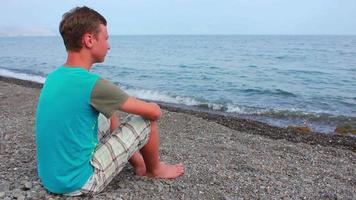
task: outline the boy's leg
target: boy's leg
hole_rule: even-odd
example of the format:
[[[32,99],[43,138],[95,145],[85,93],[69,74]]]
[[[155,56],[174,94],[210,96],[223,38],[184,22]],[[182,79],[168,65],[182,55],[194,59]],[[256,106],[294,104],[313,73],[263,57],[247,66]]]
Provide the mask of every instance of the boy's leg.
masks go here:
[[[129,115],[117,129],[112,133],[101,139],[95,150],[95,151],[91,160],[91,164],[94,168],[94,173],[91,179],[80,190],[82,193],[90,195],[102,191],[123,168],[130,158],[135,159],[134,152],[139,152],[139,149],[147,143],[151,127],[150,126],[150,121],[138,116]],[[110,121],[108,127],[110,127]],[[135,155],[140,155],[141,153]]]
[[[159,139],[158,126],[157,121],[151,121],[151,132],[147,144],[142,147],[141,152],[146,165],[146,171],[147,169],[146,175],[150,177],[161,178],[166,178],[170,179],[172,178],[176,178],[184,174],[184,168],[182,164],[181,163],[173,165],[169,165],[164,163],[160,161],[159,152]]]
[[[184,172],[184,168],[181,163],[174,165],[168,165],[160,161],[159,152],[159,134],[157,121],[150,120],[150,126],[151,130],[149,136],[148,142],[144,145],[140,151],[136,152],[130,157],[129,162],[133,167],[136,175],[143,176],[148,175],[146,176],[161,178],[175,178],[181,176]],[[110,127],[111,131],[115,130],[117,127],[115,122],[118,120],[115,114],[110,120]]]
[[[143,159],[147,169],[146,175],[150,177],[163,178],[176,178],[184,173],[183,164],[172,165],[168,165],[160,161],[159,156],[159,139],[157,121],[150,121],[134,115],[130,115],[126,119],[114,133],[108,135],[101,140],[94,153],[91,163],[94,167],[95,171],[91,179],[81,189],[81,193],[90,194],[97,193],[103,190],[122,169],[129,159],[136,161],[142,158],[141,163]],[[140,150],[142,154],[134,154]]]
[[[146,175],[146,168],[145,163],[141,154],[138,150],[137,152],[134,153],[129,160],[129,163],[133,166],[135,174],[139,176],[143,176]],[[114,132],[118,127],[119,129],[120,121],[117,115],[115,114],[113,114],[109,121],[110,121],[110,133]],[[98,119],[101,119],[102,121],[106,121],[101,118]],[[104,116],[101,114],[99,114],[103,116],[100,117],[103,117]],[[105,127],[108,128],[108,126]],[[99,132],[101,132],[100,130]]]
[[[139,176],[145,176],[146,174],[146,166],[143,158],[140,152],[138,151],[134,153],[129,160],[129,162],[132,166],[134,169],[134,173]]]
[[[151,121],[151,130],[149,138],[147,143],[140,151],[136,152],[130,157],[129,162],[133,167],[136,175],[143,176],[145,175],[153,177],[164,178],[176,178],[184,173],[184,169],[182,164],[172,165],[167,165],[160,161],[159,154],[159,134],[157,121]],[[100,132],[108,132],[109,129],[111,133],[119,127],[119,119],[115,114],[108,120],[100,113],[99,122],[100,126],[99,127]]]

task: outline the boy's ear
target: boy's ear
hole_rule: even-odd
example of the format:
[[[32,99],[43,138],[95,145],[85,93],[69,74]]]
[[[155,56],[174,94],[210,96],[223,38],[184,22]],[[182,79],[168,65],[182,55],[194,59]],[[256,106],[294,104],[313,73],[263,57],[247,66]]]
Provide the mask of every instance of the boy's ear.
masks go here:
[[[85,33],[82,38],[82,41],[83,47],[89,48],[93,48],[92,47],[94,43],[94,35],[87,33]]]

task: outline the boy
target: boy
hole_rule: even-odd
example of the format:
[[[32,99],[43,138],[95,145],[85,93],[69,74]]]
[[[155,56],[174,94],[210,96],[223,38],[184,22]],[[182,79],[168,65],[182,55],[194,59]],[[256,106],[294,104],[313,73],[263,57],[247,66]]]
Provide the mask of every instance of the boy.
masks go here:
[[[89,72],[94,63],[103,62],[107,52],[110,48],[109,44],[105,18],[95,11],[85,6],[75,8],[64,14],[59,28],[67,51],[67,62],[48,75],[40,95],[36,115],[36,134],[38,173],[45,188],[51,192],[73,196],[84,194],[92,194],[99,193],[121,170],[128,160],[133,167],[136,175],[143,176],[172,179],[181,176],[184,172],[183,164],[169,165],[161,162],[159,156],[159,138],[157,122],[162,115],[159,106],[154,103],[148,103],[129,96],[112,83],[96,75]],[[119,127],[119,121],[115,113],[118,110],[133,114],[128,116]]]

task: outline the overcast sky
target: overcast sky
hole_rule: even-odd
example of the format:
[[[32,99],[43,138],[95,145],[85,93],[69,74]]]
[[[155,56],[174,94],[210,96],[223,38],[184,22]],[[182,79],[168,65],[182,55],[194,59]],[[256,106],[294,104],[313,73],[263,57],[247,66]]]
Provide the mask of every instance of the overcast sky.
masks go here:
[[[110,35],[155,34],[327,34],[356,35],[356,0],[99,0],[95,1],[45,0],[0,0],[0,36],[29,35],[58,35],[58,26],[63,13],[76,6],[86,5],[98,11],[107,19]]]

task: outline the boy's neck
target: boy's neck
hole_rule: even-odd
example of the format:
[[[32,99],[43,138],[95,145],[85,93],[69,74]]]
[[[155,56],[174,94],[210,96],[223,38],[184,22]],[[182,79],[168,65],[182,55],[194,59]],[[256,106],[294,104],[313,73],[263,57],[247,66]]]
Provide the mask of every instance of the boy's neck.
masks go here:
[[[93,64],[92,60],[90,56],[84,52],[81,51],[79,52],[68,51],[67,60],[65,64],[64,65],[68,67],[80,67],[85,69],[88,71],[90,70]]]

